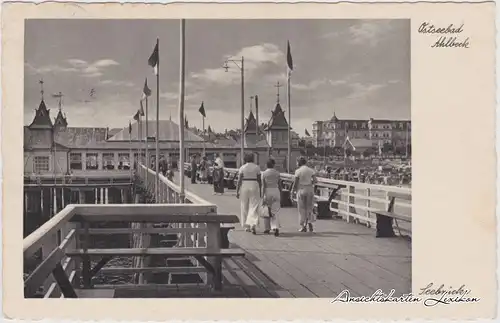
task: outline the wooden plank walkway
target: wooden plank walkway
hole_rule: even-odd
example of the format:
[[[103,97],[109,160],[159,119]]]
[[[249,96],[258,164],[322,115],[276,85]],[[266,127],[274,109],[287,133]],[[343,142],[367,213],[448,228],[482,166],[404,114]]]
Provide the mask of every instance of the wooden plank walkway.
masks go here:
[[[411,292],[411,243],[401,238],[376,239],[374,230],[358,224],[349,224],[342,220],[317,220],[314,233],[298,233],[298,220],[296,208],[285,208],[280,211],[281,233],[280,237],[262,234],[262,227],[255,236],[245,231],[238,225],[236,229],[230,232],[229,237],[231,243],[247,252],[246,260],[231,260],[225,263],[225,277],[232,284],[241,286],[250,297],[333,297],[345,289],[349,289],[352,295],[372,295],[378,288],[387,293],[394,288],[396,295]],[[217,204],[219,213],[240,215],[240,201],[236,199],[234,190],[229,190],[222,196],[212,194],[212,185],[202,184],[192,184],[186,177],[186,189],[206,200]],[[236,272],[243,270],[252,279],[248,279],[243,275],[231,275],[231,271]],[[178,183],[179,173],[174,178]]]

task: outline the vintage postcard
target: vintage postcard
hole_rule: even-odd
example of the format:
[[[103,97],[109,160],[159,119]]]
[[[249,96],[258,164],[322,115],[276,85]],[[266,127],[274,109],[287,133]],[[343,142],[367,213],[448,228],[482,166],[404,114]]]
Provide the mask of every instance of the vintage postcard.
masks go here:
[[[135,320],[200,320],[460,319],[494,318],[497,301],[496,259],[495,48],[494,3],[430,3],[162,4],[93,4],[69,3],[5,3],[2,8],[2,55],[3,270],[5,316],[16,319]]]

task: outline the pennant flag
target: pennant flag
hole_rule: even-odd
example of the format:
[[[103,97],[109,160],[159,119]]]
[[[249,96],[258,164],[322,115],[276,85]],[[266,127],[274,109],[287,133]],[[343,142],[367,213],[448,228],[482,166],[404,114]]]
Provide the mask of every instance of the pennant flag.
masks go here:
[[[305,130],[305,135],[309,137],[310,135],[310,134],[306,128]]]
[[[293,62],[291,53],[290,44],[288,40],[287,45],[287,62],[288,68],[290,72],[293,71]]]
[[[212,130],[210,124],[208,127],[208,133],[212,133]]]
[[[152,67],[153,67],[155,75],[157,75],[158,71],[159,52],[158,47],[158,42],[155,46],[153,53],[151,55],[148,60],[148,64]]]
[[[185,128],[189,128],[189,126],[188,121],[186,115],[185,117],[185,121],[184,119],[185,124]]]
[[[143,106],[143,102],[144,101],[140,100],[140,107],[139,112],[140,116],[145,116],[145,114]]]
[[[204,102],[202,100],[202,103],[199,109],[200,114],[205,118],[206,118],[206,114],[204,106]]]
[[[131,134],[132,130],[132,126],[130,120],[129,122],[129,136]]]
[[[142,100],[146,99],[147,97],[151,96],[151,90],[148,86],[147,82],[147,78],[146,77],[143,89]]]
[[[133,116],[134,120],[139,121],[140,117],[140,110],[138,110],[134,116],[134,118]]]

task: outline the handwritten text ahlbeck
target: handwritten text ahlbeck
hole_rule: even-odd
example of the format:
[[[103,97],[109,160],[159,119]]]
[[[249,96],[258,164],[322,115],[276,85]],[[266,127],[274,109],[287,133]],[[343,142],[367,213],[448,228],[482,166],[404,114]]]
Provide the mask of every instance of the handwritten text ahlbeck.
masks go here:
[[[420,34],[438,35],[439,37],[436,42],[431,45],[432,48],[469,48],[470,44],[469,37],[464,39],[457,36],[462,33],[464,28],[464,24],[457,26],[453,24],[449,24],[448,26],[436,26],[428,22],[424,22],[419,26],[418,31]]]

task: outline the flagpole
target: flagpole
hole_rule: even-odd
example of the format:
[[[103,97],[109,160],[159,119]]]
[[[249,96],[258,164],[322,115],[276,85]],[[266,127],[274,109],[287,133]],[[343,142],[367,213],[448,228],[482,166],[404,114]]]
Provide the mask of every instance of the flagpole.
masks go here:
[[[203,132],[203,136],[205,136],[205,118],[206,117],[202,116],[202,124]],[[205,141],[204,139],[203,146],[203,155],[205,155]],[[209,138],[210,140],[210,137]]]
[[[244,115],[245,113],[244,104],[244,58],[242,55],[241,62],[241,137],[240,142],[241,140],[240,149],[240,162],[240,166],[243,166],[244,162],[244,140],[245,136],[244,131]]]
[[[157,66],[156,80],[157,82],[156,105],[157,103],[156,116],[156,133],[155,137],[156,141],[155,162],[155,173],[156,178],[155,191],[156,203],[159,203],[159,76],[160,72],[159,53],[159,38],[157,38],[158,55]]]
[[[145,137],[145,150],[146,160],[145,158],[147,168],[151,167],[150,166],[149,164],[148,147],[148,138],[149,134],[148,129],[148,120],[149,122],[148,115],[148,98],[146,95],[145,102],[145,120],[146,118],[145,129],[146,134]]]
[[[180,24],[180,73],[179,96],[179,112],[178,116],[179,120],[179,136],[180,144],[179,142],[180,154],[179,172],[180,174],[180,202],[184,204],[185,190],[184,161],[184,129],[185,125],[184,116],[184,107],[185,65],[185,19],[181,19]]]
[[[287,95],[288,115],[289,124],[288,129],[288,143],[287,162],[287,172],[290,173],[291,171],[291,98],[290,77],[291,79],[290,71],[288,71],[287,86]]]

